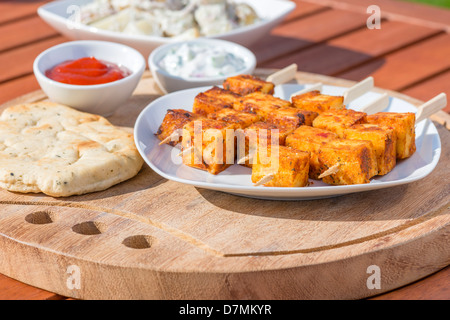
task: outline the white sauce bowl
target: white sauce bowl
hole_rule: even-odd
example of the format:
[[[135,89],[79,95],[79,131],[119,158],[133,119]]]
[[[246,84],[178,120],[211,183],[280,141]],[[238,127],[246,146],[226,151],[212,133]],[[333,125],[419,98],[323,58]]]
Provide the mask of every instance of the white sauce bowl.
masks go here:
[[[151,53],[148,60],[149,67],[156,82],[160,89],[165,93],[169,93],[181,90],[205,86],[222,85],[223,81],[228,77],[243,74],[251,74],[254,72],[256,65],[256,57],[250,50],[238,44],[223,40],[201,38],[183,42],[176,42],[160,46]],[[167,54],[171,50],[179,47],[184,44],[191,45],[207,45],[216,48],[220,47],[240,58],[244,60],[245,68],[234,73],[226,74],[222,76],[206,77],[183,77],[172,75],[160,66],[159,63]]]

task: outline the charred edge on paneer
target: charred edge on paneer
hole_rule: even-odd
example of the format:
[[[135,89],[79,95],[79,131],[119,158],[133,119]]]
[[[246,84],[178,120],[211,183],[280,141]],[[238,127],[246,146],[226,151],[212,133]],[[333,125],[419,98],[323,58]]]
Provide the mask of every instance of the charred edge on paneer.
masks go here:
[[[397,159],[405,159],[411,156],[415,153],[416,149],[415,138],[415,114],[410,112],[404,113],[384,112],[380,112],[372,115],[367,115],[367,122],[373,124],[385,126],[394,128],[396,135],[397,139],[396,146],[396,155]]]
[[[282,126],[291,126],[298,127],[302,125],[306,125],[311,126],[314,119],[319,115],[316,113],[311,111],[303,110],[292,108],[280,108],[273,112],[267,117],[266,121]]]
[[[250,75],[237,75],[239,76],[230,77],[226,79],[223,83],[224,89],[229,90],[237,94],[242,95],[246,95],[255,92],[259,92],[272,95],[274,94],[274,89],[275,85],[271,82],[268,82],[258,77]]]
[[[257,161],[252,167],[252,172],[251,179],[254,184],[266,176],[273,175],[273,178],[268,182],[263,185],[267,187],[303,187],[308,186],[309,161],[310,153],[283,146],[279,146],[275,147],[269,147],[265,152],[257,152]]]
[[[372,142],[376,155],[377,159],[378,175],[384,175],[390,172],[396,166],[396,140],[397,140],[395,132],[393,128],[370,124],[358,124],[344,130],[344,137],[348,139],[361,140],[367,140]]]
[[[251,113],[241,112],[233,109],[225,108],[213,113],[208,114],[207,118],[217,120],[223,121],[231,124],[232,123],[236,124],[237,128],[244,129],[247,127],[260,120],[260,116]]]
[[[323,172],[337,164],[339,165],[336,173],[323,177],[322,181],[328,184],[335,185],[341,185],[364,184],[369,183],[371,178],[375,176],[378,172],[376,155],[371,141],[344,139],[335,139],[323,143],[320,148],[318,154],[318,158],[319,164],[323,167],[319,170]]]
[[[188,166],[205,170],[215,175],[223,171],[234,163],[234,135],[230,135],[226,130],[234,131],[236,125],[216,120],[203,118],[198,120],[187,123],[183,128],[183,132],[182,145],[184,150],[193,147],[190,152],[183,153],[183,163]]]
[[[183,126],[188,123],[195,120],[200,118],[200,116],[194,113],[187,111],[183,109],[168,109],[164,118],[160,126],[157,131],[156,135],[158,139],[163,140],[171,136],[175,132],[180,131],[178,138],[175,137],[166,143],[170,145],[174,146],[181,142],[182,130]]]
[[[310,169],[309,176],[311,179],[318,180],[321,173],[323,173],[324,169],[322,165],[319,161],[318,156],[320,148],[325,142],[332,140],[338,139],[338,137],[335,133],[325,130],[308,126],[300,126],[291,134],[286,137],[286,146],[288,146],[298,150],[307,151],[311,153],[310,162]]]
[[[269,116],[271,114],[282,108],[292,107],[290,102],[273,96],[268,94],[264,94],[259,92],[255,92],[242,97],[237,100],[234,105],[234,109],[238,111],[251,113],[259,115],[264,122]]]
[[[238,157],[239,159],[250,154],[252,154],[257,151],[259,145],[263,145],[263,147],[269,146],[273,143],[283,146],[285,145],[286,137],[290,135],[296,128],[292,126],[283,126],[272,123],[260,121],[254,123],[248,127],[243,131],[244,137],[243,144],[244,142],[244,151],[238,149]],[[247,159],[242,165],[249,167],[251,167],[254,162],[253,159]],[[242,145],[238,144],[238,148]]]
[[[193,108],[193,112],[206,117],[208,114],[213,113],[225,108],[233,108],[233,106],[236,101],[240,96],[230,91],[215,86],[210,89],[204,92],[199,93],[194,99]]]
[[[313,122],[314,127],[334,132],[341,138],[345,137],[344,136],[344,130],[356,124],[360,124],[367,123],[367,115],[366,113],[348,109],[342,110],[331,110],[318,115]]]
[[[336,96],[321,94],[321,92],[317,90],[314,90],[309,92],[299,95],[294,96],[291,98],[293,106],[300,109],[312,111],[320,114],[326,111],[333,110],[345,109],[344,100],[344,96]]]

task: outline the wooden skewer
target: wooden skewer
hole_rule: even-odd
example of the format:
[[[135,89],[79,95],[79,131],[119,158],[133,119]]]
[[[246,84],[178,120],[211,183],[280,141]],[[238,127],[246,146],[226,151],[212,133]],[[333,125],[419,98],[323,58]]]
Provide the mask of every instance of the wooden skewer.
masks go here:
[[[177,155],[179,156],[182,156],[187,153],[191,151],[193,148],[194,150],[194,146],[190,146],[192,147],[189,147],[185,149],[181,152]]]
[[[266,176],[265,176],[255,183],[254,186],[258,186],[262,185],[271,181],[275,176],[274,174],[270,174]]]
[[[374,85],[374,81],[373,77],[369,77],[348,88],[344,93],[344,105],[347,105],[352,101],[361,96],[367,92],[373,89]]]
[[[266,81],[274,83],[276,85],[282,84],[294,79],[297,71],[297,64],[294,63],[270,75],[266,78]]]
[[[174,131],[173,133],[161,141],[159,144],[160,145],[164,144],[171,141],[176,139],[179,138],[180,135],[179,134],[177,131]]]
[[[160,141],[159,145],[162,145],[172,140],[171,139],[171,138],[173,134],[167,137],[161,141]]]
[[[445,93],[441,93],[436,96],[418,107],[418,110],[416,114],[416,123],[417,123],[429,117],[430,116],[446,107],[447,103],[447,98]]]
[[[363,107],[362,107],[360,111],[369,114],[373,114],[381,111],[388,107],[390,101],[387,93],[383,93],[381,96],[374,101],[369,103]]]
[[[341,164],[337,163],[322,173],[318,178],[321,179],[327,176],[337,173],[339,170],[340,165]]]
[[[237,160],[237,164],[242,164],[251,159],[250,155],[248,155],[241,158],[242,159]]]
[[[308,92],[310,92],[316,90],[321,91],[323,86],[323,84],[319,82],[320,83],[315,83],[308,87],[300,90],[294,93],[290,96],[290,101],[292,101],[292,97],[295,96],[304,94]]]
[[[238,160],[237,159],[237,164],[242,164],[246,162],[247,161],[251,161],[254,157],[256,153],[256,150],[252,150],[254,151],[243,157]]]
[[[372,77],[369,77],[349,88],[344,92],[344,105],[348,105],[352,101],[369,91],[373,88],[374,82]],[[319,82],[292,94],[290,98],[291,102],[293,96],[299,95],[315,90],[322,91],[323,84]]]

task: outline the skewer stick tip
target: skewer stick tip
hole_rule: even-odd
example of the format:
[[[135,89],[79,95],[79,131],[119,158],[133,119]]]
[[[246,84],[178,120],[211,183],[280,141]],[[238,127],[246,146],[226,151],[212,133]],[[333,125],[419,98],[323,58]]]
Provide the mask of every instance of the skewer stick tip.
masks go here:
[[[344,104],[347,105],[352,101],[356,99],[366,93],[372,90],[374,86],[374,78],[370,76],[350,87],[344,93]]]
[[[322,173],[318,178],[321,179],[327,176],[337,173],[339,171],[339,167],[340,165],[341,164],[337,163]]]
[[[249,161],[253,160],[255,156],[255,152],[251,152],[253,153],[247,154],[247,155],[243,157],[238,160],[237,159],[237,164],[243,164],[247,161]]]
[[[441,93],[436,96],[423,104],[419,106],[416,114],[416,123],[417,123],[425,119],[439,111],[445,108],[447,104],[447,97],[445,93]]]
[[[246,156],[245,156],[241,158],[237,161],[237,164],[242,164],[249,160],[250,160],[250,156],[248,155]]]
[[[255,183],[254,186],[260,186],[265,184],[269,182],[273,179],[275,175],[274,174],[270,174],[266,176],[265,176]]]
[[[372,102],[369,103],[360,109],[361,112],[364,112],[368,114],[372,114],[383,111],[385,109],[389,106],[389,96],[387,93],[383,93],[382,95]]]
[[[174,132],[167,137],[161,141],[160,141],[159,145],[165,144],[166,143],[172,140],[172,139],[174,140],[180,137],[179,133],[175,130]]]
[[[169,136],[164,139],[160,141],[159,145],[161,145],[165,144],[171,140],[171,137]]]
[[[266,78],[266,81],[274,83],[276,85],[282,84],[287,82],[295,78],[296,73],[298,69],[298,65],[294,63],[270,75]]]
[[[187,153],[191,151],[194,147],[195,146],[190,146],[192,147],[189,147],[185,149],[178,154],[178,156],[182,156]]]

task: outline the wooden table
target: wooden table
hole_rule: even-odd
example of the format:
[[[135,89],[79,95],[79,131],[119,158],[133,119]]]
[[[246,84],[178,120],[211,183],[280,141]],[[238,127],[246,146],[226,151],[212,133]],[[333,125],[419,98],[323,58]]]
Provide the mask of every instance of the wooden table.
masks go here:
[[[450,11],[406,2],[387,0],[305,0],[296,2],[297,7],[288,18],[267,37],[251,48],[258,57],[258,68],[280,68],[292,63],[297,63],[299,70],[353,80],[360,80],[368,76],[374,76],[376,86],[400,92],[424,101],[441,92],[450,94]],[[32,73],[32,64],[35,57],[46,48],[68,40],[46,25],[36,14],[36,9],[48,0],[1,1],[0,7],[0,104],[38,89],[38,85]],[[410,285],[376,297],[372,299],[450,299],[450,266]],[[0,299],[67,299],[62,296],[27,285],[0,274]],[[381,29],[368,29],[366,23],[368,18],[367,7],[375,4],[381,8]],[[433,120],[449,127],[450,105]]]

